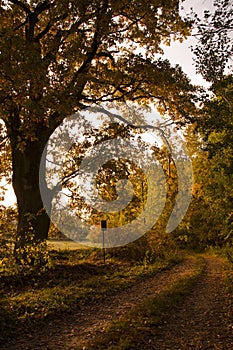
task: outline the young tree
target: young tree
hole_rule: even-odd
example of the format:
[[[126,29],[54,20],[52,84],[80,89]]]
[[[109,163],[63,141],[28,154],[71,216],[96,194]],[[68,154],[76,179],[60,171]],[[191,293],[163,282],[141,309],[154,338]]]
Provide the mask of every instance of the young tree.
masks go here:
[[[189,108],[192,104],[190,93],[192,89],[188,80],[179,67],[172,68],[168,61],[155,60],[155,54],[161,53],[160,43],[169,44],[172,39],[181,39],[189,34],[190,24],[179,17],[179,0],[149,0],[133,1],[89,0],[78,1],[74,0],[59,0],[55,1],[39,0],[34,1],[18,0],[6,0],[0,2],[0,98],[1,104],[0,115],[5,124],[11,147],[13,179],[13,186],[17,198],[18,212],[18,224],[17,233],[19,246],[25,243],[27,232],[31,230],[37,241],[46,239],[49,227],[49,218],[44,209],[39,188],[39,167],[42,153],[50,136],[64,118],[87,106],[106,101],[125,101],[154,102],[161,110],[168,113],[174,118],[181,118],[189,116]],[[48,201],[52,200],[52,191],[47,188]]]

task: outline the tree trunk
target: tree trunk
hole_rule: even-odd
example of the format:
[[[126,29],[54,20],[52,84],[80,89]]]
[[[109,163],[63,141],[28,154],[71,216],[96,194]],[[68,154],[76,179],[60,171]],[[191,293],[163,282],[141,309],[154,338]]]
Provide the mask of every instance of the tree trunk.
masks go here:
[[[16,242],[15,249],[22,247],[33,240],[33,242],[40,242],[47,239],[50,223],[50,218],[46,211],[41,197],[39,184],[40,168],[40,162],[44,147],[47,143],[42,144],[37,141],[28,144],[25,150],[14,149],[12,152],[13,176],[13,187],[16,195],[18,208],[18,221]],[[46,207],[51,207],[51,200],[52,202],[51,192],[45,184],[44,189],[45,191],[46,189],[47,199]],[[41,174],[44,175],[42,170]]]

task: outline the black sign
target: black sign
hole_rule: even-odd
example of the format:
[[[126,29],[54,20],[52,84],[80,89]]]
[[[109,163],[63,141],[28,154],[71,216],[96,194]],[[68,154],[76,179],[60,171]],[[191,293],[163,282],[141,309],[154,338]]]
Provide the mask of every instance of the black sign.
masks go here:
[[[107,227],[107,221],[106,220],[102,220],[101,223],[101,229],[106,229]]]

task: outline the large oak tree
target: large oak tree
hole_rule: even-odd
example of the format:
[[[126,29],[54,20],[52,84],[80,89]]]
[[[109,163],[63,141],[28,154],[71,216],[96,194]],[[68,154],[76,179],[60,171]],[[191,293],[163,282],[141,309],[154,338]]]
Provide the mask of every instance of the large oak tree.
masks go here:
[[[171,67],[168,61],[157,58],[156,54],[161,53],[160,43],[168,43],[174,39],[181,39],[189,34],[189,25],[179,15],[179,0],[120,0],[62,0],[46,1],[6,0],[0,2],[0,116],[6,126],[7,136],[10,141],[12,157],[13,185],[17,200],[19,218],[17,232],[19,245],[23,244],[29,228],[38,240],[46,239],[50,223],[42,202],[39,187],[39,167],[42,153],[50,136],[64,118],[89,105],[106,101],[137,101],[145,103],[154,102],[162,112],[169,113],[172,118],[186,118],[189,114],[191,85],[179,66]],[[47,188],[47,197],[52,201],[52,191]]]

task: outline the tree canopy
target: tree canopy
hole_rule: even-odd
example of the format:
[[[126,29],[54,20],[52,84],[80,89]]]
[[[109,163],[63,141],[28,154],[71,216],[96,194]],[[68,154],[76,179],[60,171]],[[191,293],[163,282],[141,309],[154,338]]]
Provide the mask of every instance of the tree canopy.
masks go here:
[[[194,140],[189,143],[193,144],[194,156],[193,160],[195,176],[193,192],[193,198],[185,224],[187,229],[183,231],[189,234],[185,237],[194,245],[224,245],[232,242],[233,223],[232,190],[232,172],[233,168],[232,155],[232,141],[233,112],[232,98],[233,88],[232,73],[230,65],[232,57],[232,47],[233,11],[232,4],[229,0],[214,1],[215,9],[212,13],[205,11],[203,22],[195,14],[195,21],[198,29],[197,33],[198,43],[194,49],[197,72],[201,73],[205,79],[212,83],[208,93],[202,101],[194,126],[195,134]]]
[[[194,53],[196,57],[196,62],[197,72],[202,74],[203,77],[208,81],[212,82],[222,78],[228,65],[231,66],[233,50],[232,40],[233,24],[233,6],[231,0],[217,0],[213,2],[216,9],[212,12],[207,10],[204,13],[204,20],[200,19],[197,14],[194,14],[194,22],[197,27],[196,37],[198,40],[198,44],[194,49]]]
[[[13,186],[16,194],[19,214],[18,235],[20,243],[27,232],[32,232],[37,239],[46,239],[50,220],[45,212],[39,189],[39,165],[44,148],[49,137],[65,118],[87,106],[110,101],[136,101],[143,104],[154,103],[160,111],[179,121],[190,118],[191,111],[194,107],[192,96],[194,89],[179,66],[172,67],[168,61],[159,58],[162,51],[160,47],[162,43],[168,44],[173,40],[181,40],[190,34],[190,23],[179,16],[179,0],[129,1],[91,0],[77,1],[71,0],[45,1],[6,0],[0,3],[0,103],[0,115],[5,124],[11,147],[12,158]],[[47,197],[51,201],[51,192],[47,187]]]

